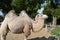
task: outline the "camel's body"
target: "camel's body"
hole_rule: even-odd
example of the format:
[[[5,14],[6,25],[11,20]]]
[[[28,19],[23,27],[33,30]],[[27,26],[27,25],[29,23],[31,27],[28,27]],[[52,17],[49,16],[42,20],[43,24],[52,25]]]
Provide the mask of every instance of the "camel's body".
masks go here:
[[[41,23],[39,22],[37,17],[36,16],[36,21],[32,20],[26,13],[25,11],[22,11],[20,15],[19,16],[15,15],[13,11],[12,12],[10,11],[5,17],[5,18],[1,25],[1,30],[0,28],[1,32],[1,40],[5,40],[6,34],[7,36],[8,31],[11,31],[13,33],[25,33],[23,34],[27,37],[25,39],[30,35],[31,31],[30,31],[32,28],[32,31],[35,23],[36,22],[37,22],[36,26],[37,25]],[[40,21],[44,23],[44,20],[42,20]],[[41,18],[40,15],[39,18]],[[43,26],[39,27],[42,28],[42,27]],[[43,16],[43,15],[42,14],[42,16]],[[42,23],[41,24],[42,26]],[[44,24],[43,23],[43,25],[44,25]]]

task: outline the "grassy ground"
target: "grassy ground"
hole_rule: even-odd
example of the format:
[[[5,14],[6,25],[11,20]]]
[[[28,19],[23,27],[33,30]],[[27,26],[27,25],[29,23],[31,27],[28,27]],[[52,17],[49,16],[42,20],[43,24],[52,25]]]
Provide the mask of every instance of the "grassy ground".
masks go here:
[[[60,35],[60,26],[59,24],[56,28],[51,31],[51,35],[52,34],[57,36],[58,35]]]

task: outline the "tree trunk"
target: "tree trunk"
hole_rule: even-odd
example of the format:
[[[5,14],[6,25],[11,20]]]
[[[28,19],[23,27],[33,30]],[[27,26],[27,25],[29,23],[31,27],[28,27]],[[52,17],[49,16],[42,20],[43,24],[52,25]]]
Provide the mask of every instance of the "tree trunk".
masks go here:
[[[53,29],[54,28],[56,27],[57,19],[57,18],[53,16],[52,25]]]
[[[56,40],[60,40],[60,36],[56,36]]]

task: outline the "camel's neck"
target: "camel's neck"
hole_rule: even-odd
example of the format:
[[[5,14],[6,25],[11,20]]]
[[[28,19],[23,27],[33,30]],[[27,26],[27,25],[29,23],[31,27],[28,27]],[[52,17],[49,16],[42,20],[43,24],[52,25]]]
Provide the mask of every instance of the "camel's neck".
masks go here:
[[[37,26],[35,27],[39,26],[40,27],[44,26],[44,20],[42,19],[38,19],[40,20],[35,20],[34,22],[34,19],[32,23],[34,27],[36,24]]]
[[[38,24],[42,25],[43,27],[44,23],[44,21],[45,20],[41,19],[36,21],[38,21]]]
[[[33,31],[39,31],[43,28],[44,24],[44,20],[42,19],[38,19],[40,20],[34,20],[36,21],[32,22],[33,27]]]

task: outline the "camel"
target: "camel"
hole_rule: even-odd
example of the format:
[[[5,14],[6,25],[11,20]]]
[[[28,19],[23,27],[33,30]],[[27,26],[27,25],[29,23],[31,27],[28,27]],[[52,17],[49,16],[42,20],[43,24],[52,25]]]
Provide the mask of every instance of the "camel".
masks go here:
[[[7,15],[6,15],[4,20],[1,25],[0,32],[1,36],[1,40],[6,40],[7,33],[10,31],[11,32],[16,34],[20,34],[23,33],[25,35],[24,40],[27,40],[28,37],[31,33],[31,29],[34,33],[36,30],[37,26],[38,28],[37,32],[38,31],[41,30],[43,28],[44,24],[44,19],[48,18],[47,17],[47,15],[41,14],[37,14],[36,18],[35,16],[35,21],[29,17],[25,11],[23,9],[21,12],[18,17],[17,15],[16,15],[14,10],[10,10],[12,11],[9,11]],[[42,26],[42,24],[43,24],[43,25]],[[35,28],[35,31],[34,30]]]

